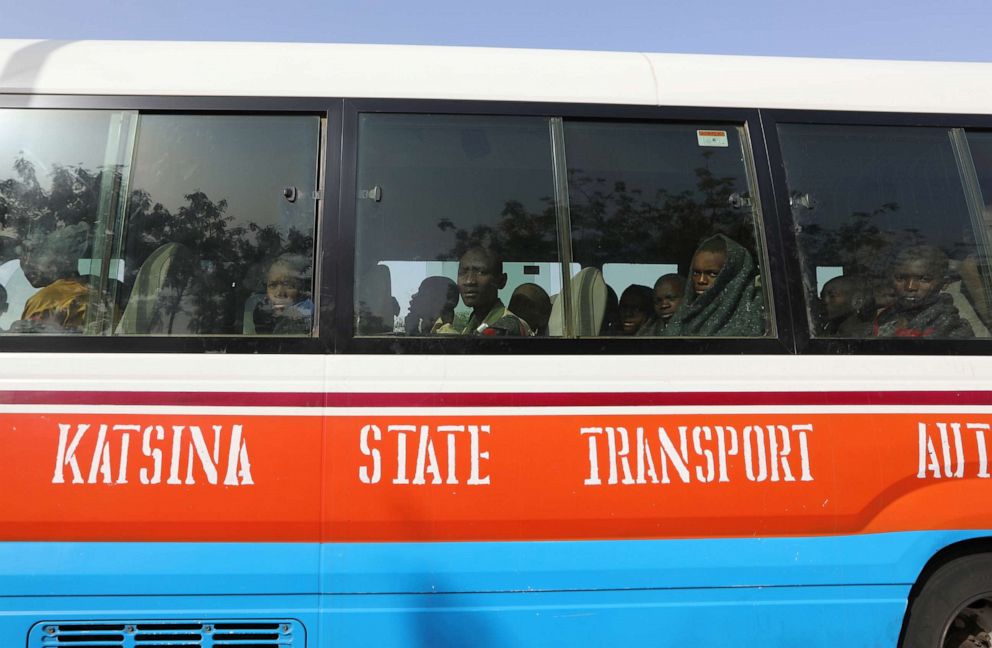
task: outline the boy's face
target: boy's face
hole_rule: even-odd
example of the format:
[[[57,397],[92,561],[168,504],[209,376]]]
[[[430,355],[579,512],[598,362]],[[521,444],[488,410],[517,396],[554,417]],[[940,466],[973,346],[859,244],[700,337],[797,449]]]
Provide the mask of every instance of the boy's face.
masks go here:
[[[646,321],[648,319],[650,306],[638,295],[633,293],[624,293],[620,300],[619,305],[620,316],[622,331],[624,335],[634,335]]]
[[[911,259],[896,266],[893,273],[893,283],[897,301],[901,306],[910,308],[923,302],[940,291],[943,287],[943,277],[937,273],[922,259]]]
[[[65,273],[60,272],[60,261],[48,250],[44,249],[28,250],[21,258],[21,267],[25,277],[33,287],[38,288],[46,286],[61,278],[60,275]]]
[[[656,315],[661,319],[666,320],[672,317],[683,299],[683,290],[678,283],[672,280],[664,280],[656,286],[654,293],[654,310]]]
[[[457,280],[458,287],[463,301],[466,306],[473,309],[480,308],[484,310],[491,308],[496,302],[498,298],[498,291],[505,285],[507,278],[505,274],[497,273],[491,257],[482,250],[469,250],[459,261]]]
[[[699,251],[694,255],[691,265],[691,282],[694,293],[699,296],[712,288],[716,279],[726,263],[727,255],[722,252]]]
[[[895,304],[896,298],[895,289],[890,280],[879,280],[874,283],[873,288],[873,296],[875,304],[877,308],[887,308]]]
[[[843,282],[834,280],[829,282],[824,286],[822,294],[822,301],[826,317],[831,320],[848,315],[854,310],[850,301],[850,297]]]
[[[526,321],[533,331],[542,331],[547,325],[550,318],[551,306],[550,300],[544,291],[534,284],[522,284],[515,289],[510,301],[509,310]]]
[[[266,277],[266,293],[275,313],[280,314],[289,306],[297,302],[299,297],[299,281],[292,269],[285,264],[277,263],[270,268]]]
[[[436,318],[444,309],[448,299],[448,288],[450,284],[446,280],[436,277],[429,277],[420,284],[417,292],[413,294],[409,302],[409,313],[415,317]]]

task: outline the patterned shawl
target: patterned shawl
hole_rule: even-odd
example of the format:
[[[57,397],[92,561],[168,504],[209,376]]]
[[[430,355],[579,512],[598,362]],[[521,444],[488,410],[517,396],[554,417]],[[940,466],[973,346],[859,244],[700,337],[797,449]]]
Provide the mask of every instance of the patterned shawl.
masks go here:
[[[975,336],[970,324],[961,318],[950,294],[938,293],[914,308],[901,307],[898,303],[878,313],[874,325],[874,335],[880,337],[922,337],[945,338],[969,338]]]
[[[697,296],[693,291],[690,278],[683,301],[662,332],[662,336],[700,336],[751,337],[764,335],[766,330],[765,308],[761,290],[755,281],[757,274],[756,264],[747,250],[726,236],[718,234],[703,242],[703,245],[716,238],[722,239],[727,251],[727,261],[709,290]]]

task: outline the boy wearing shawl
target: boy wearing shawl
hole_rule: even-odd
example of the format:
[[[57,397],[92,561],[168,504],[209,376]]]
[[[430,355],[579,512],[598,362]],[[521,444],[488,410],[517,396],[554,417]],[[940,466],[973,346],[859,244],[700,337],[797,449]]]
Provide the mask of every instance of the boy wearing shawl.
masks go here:
[[[892,282],[896,298],[894,303],[878,312],[873,323],[873,335],[880,337],[910,337],[965,338],[975,337],[971,324],[961,318],[951,295],[940,292],[947,284],[948,259],[942,251],[932,246],[913,246],[905,249],[898,254],[893,265]]]
[[[761,290],[756,284],[757,267],[749,252],[733,240],[720,233],[703,241],[693,256],[690,269],[689,283],[683,300],[661,335],[686,337],[695,336],[745,337],[763,336],[766,329],[764,302]]]

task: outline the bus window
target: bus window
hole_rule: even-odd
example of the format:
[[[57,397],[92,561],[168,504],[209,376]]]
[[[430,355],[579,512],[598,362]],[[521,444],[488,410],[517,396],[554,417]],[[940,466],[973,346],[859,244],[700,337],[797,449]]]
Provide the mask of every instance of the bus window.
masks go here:
[[[764,336],[768,331],[767,296],[762,293],[763,259],[758,241],[756,202],[744,153],[746,143],[743,128],[732,125],[690,125],[564,121],[564,130],[568,177],[573,259],[587,272],[603,275],[606,285],[603,321],[590,335],[707,336]],[[576,290],[575,301],[586,298]]]
[[[9,333],[76,334],[258,334],[309,335],[313,325],[313,240],[320,122],[318,117],[151,115],[104,111],[0,110],[0,281],[7,307],[0,317],[0,328]]]
[[[99,327],[93,326],[107,309],[100,296],[97,278],[101,271],[102,242],[95,235],[104,229],[112,217],[115,183],[126,172],[124,151],[131,114],[111,111],[36,110],[0,109],[0,286],[3,290],[0,302],[0,330],[6,333],[61,334],[99,333]]]
[[[418,336],[460,334],[527,336],[548,334],[552,302],[562,288],[548,118],[387,114],[363,114],[359,120],[355,326],[358,335],[399,335]]]
[[[314,237],[320,120],[315,116],[142,115],[138,124],[126,213],[119,235],[123,282],[114,285],[113,300],[119,307],[116,334],[195,335],[226,334],[310,335],[314,322],[313,281]]]
[[[969,210],[959,144],[955,144],[955,132],[945,128],[803,125],[780,125],[779,130],[799,248],[812,335],[822,337],[918,337],[951,338],[988,337],[988,321],[964,277],[979,255],[974,228],[975,216]]]

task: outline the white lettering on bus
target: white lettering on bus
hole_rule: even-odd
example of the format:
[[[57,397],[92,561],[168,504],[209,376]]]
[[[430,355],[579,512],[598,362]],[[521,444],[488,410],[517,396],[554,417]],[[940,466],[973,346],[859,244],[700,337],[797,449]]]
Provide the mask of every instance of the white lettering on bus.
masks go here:
[[[374,424],[367,424],[361,428],[359,435],[359,450],[368,461],[358,467],[359,481],[364,484],[379,484],[383,478],[383,455],[393,454],[397,459],[390,483],[398,485],[456,485],[463,482],[470,486],[487,485],[491,483],[490,475],[483,473],[484,463],[490,459],[490,452],[483,448],[483,439],[492,433],[489,425],[439,425],[434,428],[428,425],[391,424],[384,429]],[[408,457],[414,452],[411,446],[411,435],[417,435],[412,477]],[[468,451],[463,451],[467,435]],[[445,448],[443,453],[438,452],[439,447]],[[457,451],[461,445],[463,452]]]
[[[379,450],[370,446],[370,436],[373,441],[379,442],[382,438],[382,434],[381,430],[378,426],[369,424],[364,426],[360,433],[360,449],[363,454],[371,458],[372,466],[363,465],[359,467],[359,478],[361,482],[366,484],[377,483],[381,480],[381,454]]]
[[[633,445],[630,429],[619,426],[593,426],[579,428],[580,436],[586,437],[589,471],[583,483],[588,486],[603,486],[603,473],[607,485],[691,483],[731,482],[730,458],[742,455],[745,479],[754,482],[810,482],[814,480],[811,470],[809,437],[813,430],[813,424],[766,424],[745,426],[740,434],[735,427],[721,425],[679,426],[674,434],[659,425],[657,429],[657,448],[652,450],[652,444],[643,427],[633,428]],[[605,439],[605,452],[601,452],[601,439]],[[631,470],[631,452],[635,457]],[[656,469],[655,456],[661,472]]]
[[[163,426],[147,426],[143,432],[143,438],[142,453],[147,457],[152,458],[153,471],[149,477],[148,467],[142,467],[139,472],[139,479],[142,484],[155,484],[160,483],[162,470],[162,451],[157,447],[151,447],[152,435],[153,431],[155,435],[155,440],[160,441],[164,440],[165,431]]]
[[[72,484],[128,484],[133,465],[138,464],[138,482],[142,485],[163,484],[163,468],[168,461],[168,474],[164,483],[171,485],[195,485],[198,480],[212,485],[240,486],[253,484],[249,452],[241,424],[232,424],[228,430],[221,425],[212,426],[212,443],[208,444],[207,439],[199,425],[173,425],[170,443],[166,443],[166,429],[160,425],[142,427],[137,424],[100,424],[93,430],[90,424],[59,423],[59,436],[52,484],[64,484],[68,473]],[[140,454],[132,456],[131,434],[141,436]],[[90,462],[85,477],[79,464],[88,457]],[[227,452],[222,463],[221,448],[226,440]],[[179,478],[184,467],[184,479]],[[224,471],[221,483],[221,467]]]
[[[961,479],[969,476],[969,466],[975,466],[973,477],[986,479],[990,478],[988,459],[988,436],[992,427],[988,422],[952,422],[918,423],[918,462],[917,479]],[[974,437],[974,446],[970,447],[970,441]]]

